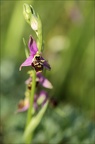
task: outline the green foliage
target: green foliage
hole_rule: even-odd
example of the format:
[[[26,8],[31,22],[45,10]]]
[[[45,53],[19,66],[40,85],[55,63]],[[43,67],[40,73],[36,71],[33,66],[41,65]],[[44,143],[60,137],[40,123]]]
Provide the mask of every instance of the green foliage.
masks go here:
[[[48,101],[44,106],[39,112],[36,116],[34,116],[27,127],[25,132],[24,135],[24,139],[28,139],[27,138],[30,133],[34,133],[33,132],[39,124],[47,108],[48,104]]]
[[[44,42],[44,48],[45,46],[44,54],[47,59],[51,65],[52,71],[46,73],[49,78],[53,84],[54,88],[50,94],[52,96],[57,100],[59,104],[56,109],[51,108],[49,107],[41,123],[36,130],[34,136],[33,141],[34,143],[51,144],[55,143],[56,144],[94,144],[94,136],[95,131],[94,120],[95,119],[94,112],[95,105],[94,100],[94,35],[94,30],[95,26],[94,19],[94,1],[28,1],[28,5],[29,4],[33,5],[34,9],[40,16],[42,21]],[[30,33],[35,39],[37,38],[35,34],[28,25],[25,21],[22,13],[23,11],[23,3],[27,3],[27,1],[0,1],[1,13],[1,19],[0,23],[1,31],[1,97],[1,131],[0,135],[3,144],[17,144],[21,143],[21,141],[25,125],[26,117],[26,113],[20,114],[14,114],[17,108],[17,104],[20,99],[24,97],[24,91],[25,89],[24,82],[27,78],[27,74],[25,77],[25,72],[32,68],[25,68],[19,73],[19,67],[25,58],[23,39],[24,35],[27,44]]]

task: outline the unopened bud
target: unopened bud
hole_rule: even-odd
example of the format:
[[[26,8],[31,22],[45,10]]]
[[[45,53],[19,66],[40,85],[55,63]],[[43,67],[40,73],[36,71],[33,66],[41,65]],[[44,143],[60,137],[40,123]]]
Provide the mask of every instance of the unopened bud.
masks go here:
[[[30,25],[31,13],[31,9],[29,5],[28,4],[24,4],[23,7],[23,14],[25,18],[25,19]]]
[[[45,99],[46,98],[42,96],[38,98],[37,101],[38,105],[41,105]]]
[[[37,22],[38,18],[39,17],[37,17],[33,8],[30,4],[30,7],[28,4],[24,4],[23,7],[23,12],[25,19],[30,25],[33,30],[36,31],[38,30],[38,20]]]
[[[33,16],[32,16],[30,24],[31,24],[31,28],[35,31],[39,30],[38,29],[38,25],[37,18]]]

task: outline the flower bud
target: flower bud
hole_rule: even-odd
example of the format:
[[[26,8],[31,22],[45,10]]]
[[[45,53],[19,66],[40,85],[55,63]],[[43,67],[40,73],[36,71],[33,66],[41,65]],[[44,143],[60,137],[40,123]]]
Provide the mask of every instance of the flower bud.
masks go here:
[[[46,102],[48,99],[48,95],[46,91],[42,90],[40,93],[38,99],[37,97],[37,101],[38,105],[42,105],[43,106]]]
[[[38,25],[37,18],[33,16],[32,16],[30,24],[31,24],[31,28],[35,31],[39,30],[38,29]]]
[[[30,25],[31,27],[34,31],[38,31],[39,19],[38,15],[36,15],[34,10],[32,6],[31,5],[29,6],[28,4],[24,4],[23,7],[23,13],[26,20]]]
[[[30,25],[31,13],[31,9],[29,5],[28,4],[24,4],[23,7],[23,14],[25,18],[25,19]]]

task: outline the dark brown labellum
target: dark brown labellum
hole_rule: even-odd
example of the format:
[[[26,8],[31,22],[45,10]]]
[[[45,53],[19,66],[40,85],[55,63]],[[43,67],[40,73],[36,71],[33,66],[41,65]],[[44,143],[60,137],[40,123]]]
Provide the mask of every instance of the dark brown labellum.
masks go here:
[[[18,105],[18,109],[20,109],[24,107],[24,102],[25,101],[21,100]]]
[[[36,72],[41,72],[43,69],[43,63],[41,59],[41,56],[39,55],[35,55],[33,62],[32,61],[32,66],[35,68]]]
[[[31,90],[31,84],[28,84],[28,89]]]

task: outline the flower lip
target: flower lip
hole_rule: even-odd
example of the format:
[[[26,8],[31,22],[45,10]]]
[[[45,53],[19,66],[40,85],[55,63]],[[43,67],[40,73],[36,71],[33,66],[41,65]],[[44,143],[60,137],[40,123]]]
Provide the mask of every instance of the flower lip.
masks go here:
[[[33,67],[35,68],[36,72],[42,72],[43,68],[43,62],[41,60],[41,56],[37,53],[34,57],[32,64]]]

